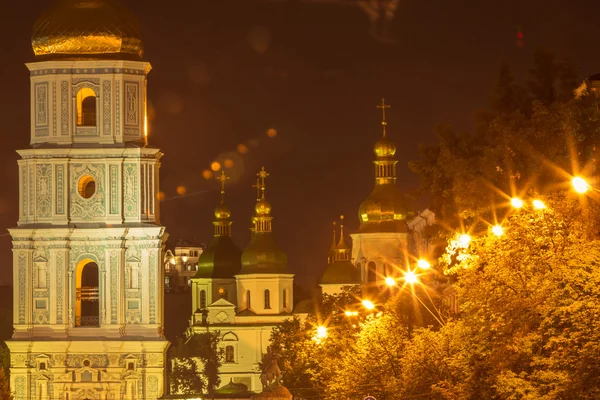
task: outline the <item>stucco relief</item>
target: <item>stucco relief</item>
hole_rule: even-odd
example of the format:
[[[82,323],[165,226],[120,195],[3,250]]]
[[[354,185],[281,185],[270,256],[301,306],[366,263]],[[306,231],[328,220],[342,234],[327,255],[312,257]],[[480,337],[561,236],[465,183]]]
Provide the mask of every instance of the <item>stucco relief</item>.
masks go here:
[[[56,215],[63,215],[64,213],[64,165],[57,165],[56,168]]]
[[[105,164],[71,164],[71,216],[74,218],[80,218],[86,221],[90,221],[98,217],[103,217],[106,215],[105,204],[105,190],[104,186],[105,176]],[[93,177],[95,181],[95,192],[90,198],[86,199],[79,194],[77,185],[80,179],[83,175],[88,175]]]
[[[62,81],[61,84],[61,135],[65,136],[69,134],[69,81]]]
[[[66,363],[68,367],[77,368],[84,367],[83,363],[86,359],[90,361],[89,367],[96,368],[106,368],[109,364],[109,360],[107,354],[67,354]]]
[[[36,167],[36,189],[37,211],[38,217],[52,217],[52,164],[38,164]]]
[[[125,216],[134,218],[138,216],[138,208],[139,206],[138,201],[139,197],[138,182],[138,167],[136,164],[128,163],[123,165],[124,173],[124,183],[123,181],[124,189],[124,208]]]

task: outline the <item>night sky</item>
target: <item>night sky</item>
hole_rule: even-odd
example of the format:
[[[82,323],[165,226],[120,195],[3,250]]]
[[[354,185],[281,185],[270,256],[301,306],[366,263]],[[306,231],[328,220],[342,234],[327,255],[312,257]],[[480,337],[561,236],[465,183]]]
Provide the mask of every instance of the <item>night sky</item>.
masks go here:
[[[227,188],[227,203],[232,210],[234,240],[242,249],[248,243],[250,222],[255,200],[255,174],[262,164],[272,174],[267,181],[267,196],[273,205],[274,230],[282,248],[288,253],[290,267],[304,285],[314,283],[324,269],[331,238],[331,221],[345,213],[348,233],[358,227],[357,208],[373,187],[372,146],[380,136],[380,113],[375,107],[383,96],[393,106],[388,112],[388,134],[397,143],[399,186],[407,192],[417,188],[419,179],[408,170],[407,162],[418,158],[418,143],[434,143],[433,126],[443,123],[470,130],[475,112],[485,106],[501,63],[506,60],[521,78],[530,66],[533,50],[548,49],[561,58],[571,58],[583,77],[600,72],[600,53],[598,46],[600,1],[523,0],[519,1],[444,0],[401,0],[384,41],[373,36],[367,15],[349,0],[271,0],[122,0],[138,17],[144,30],[145,58],[154,66],[149,78],[149,99],[151,104],[150,145],[162,149],[161,187],[166,197],[161,206],[162,221],[173,239],[183,238],[202,243],[211,242],[213,210],[218,201],[218,182],[204,179],[202,173],[215,160],[233,159],[232,178]],[[34,60],[29,38],[35,19],[52,0],[32,0],[25,2],[12,1],[0,20],[0,34],[4,48],[0,65],[0,76],[3,80],[0,107],[2,142],[0,149],[0,226],[3,230],[16,225],[18,213],[17,149],[29,147],[29,75],[24,63]],[[0,235],[0,282],[10,283],[12,264],[10,235]],[[240,143],[250,148],[242,158],[230,155]],[[517,32],[523,32],[524,46],[517,46]],[[177,195],[178,186],[186,187],[186,195]],[[267,130],[276,129],[276,137],[267,137]]]

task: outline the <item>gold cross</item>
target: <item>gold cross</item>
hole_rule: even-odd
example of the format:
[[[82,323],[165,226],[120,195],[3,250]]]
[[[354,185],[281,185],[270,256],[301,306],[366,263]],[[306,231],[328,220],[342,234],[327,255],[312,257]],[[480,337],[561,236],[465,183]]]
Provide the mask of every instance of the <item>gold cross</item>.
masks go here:
[[[262,169],[257,173],[257,175],[261,181],[260,186],[261,194],[262,192],[261,198],[265,199],[264,198],[264,195],[266,187],[265,184],[265,178],[267,178],[270,174],[265,170],[264,166],[260,168]]]
[[[386,127],[387,123],[386,120],[385,111],[387,108],[391,108],[391,107],[388,103],[386,106],[385,101],[385,99],[383,98],[382,97],[381,104],[377,106],[377,108],[382,110],[382,123],[381,123],[383,127],[383,135],[385,138],[386,134]]]
[[[220,175],[215,178],[221,182],[221,203],[225,202],[224,201],[225,187],[225,181],[231,179],[227,176],[226,176],[225,172],[222,170]]]
[[[257,198],[256,196],[257,201],[260,200],[260,190],[261,192],[260,178],[257,177],[256,184],[251,186],[254,188],[256,188],[257,192]]]

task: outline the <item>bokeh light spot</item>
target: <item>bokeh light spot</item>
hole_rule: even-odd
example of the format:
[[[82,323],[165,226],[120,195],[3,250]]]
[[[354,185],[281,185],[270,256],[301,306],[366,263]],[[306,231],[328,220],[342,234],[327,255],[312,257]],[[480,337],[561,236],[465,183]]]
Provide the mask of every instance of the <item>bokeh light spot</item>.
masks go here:
[[[276,129],[272,128],[271,128],[267,130],[267,136],[272,138],[277,136],[278,133]]]
[[[224,164],[225,167],[227,168],[231,168],[233,167],[234,163],[232,159],[225,159]]]
[[[157,199],[160,201],[164,200],[165,198],[166,197],[164,192],[161,191],[157,193]]]
[[[219,171],[221,168],[221,164],[218,162],[216,161],[212,163],[211,166],[210,165],[212,171]]]
[[[236,148],[238,153],[241,154],[246,154],[248,151],[248,147],[244,144],[238,144]]]
[[[207,169],[205,169],[202,173],[203,178],[207,180],[209,180],[213,178],[213,172]]]
[[[179,195],[181,196],[185,195],[186,191],[186,190],[185,186],[178,186],[176,190]]]

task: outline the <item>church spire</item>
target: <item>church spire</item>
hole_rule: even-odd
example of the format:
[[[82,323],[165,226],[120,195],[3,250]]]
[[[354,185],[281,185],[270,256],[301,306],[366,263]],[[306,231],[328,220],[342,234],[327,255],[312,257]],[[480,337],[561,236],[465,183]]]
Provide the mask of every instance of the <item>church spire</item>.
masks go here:
[[[215,236],[231,236],[231,226],[232,222],[229,220],[231,213],[228,207],[224,204],[225,198],[225,183],[229,178],[222,170],[220,175],[215,178],[221,182],[221,199],[220,203],[216,208],[214,214],[217,219],[213,222],[214,228],[215,226],[214,233]]]
[[[263,166],[257,174],[258,179],[257,184],[260,191],[260,198],[257,202],[255,208],[255,214],[253,218],[254,225],[253,232],[256,233],[260,233],[271,232],[272,226],[271,227],[272,217],[270,216],[271,206],[265,197],[266,188],[265,179],[270,175]]]
[[[382,110],[382,123],[383,136],[375,143],[374,151],[377,157],[374,162],[375,166],[375,179],[377,185],[388,184],[395,184],[396,180],[396,167],[397,161],[392,158],[396,152],[396,147],[394,143],[387,138],[387,133],[386,131],[387,123],[385,110],[391,108],[391,105],[385,103],[385,99],[382,98],[381,103],[376,107]]]

